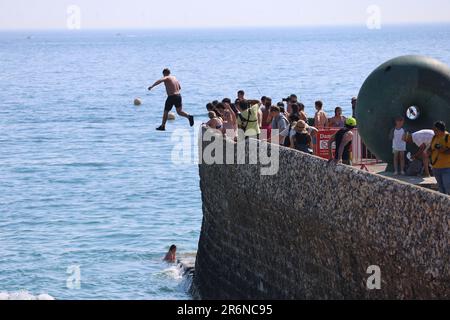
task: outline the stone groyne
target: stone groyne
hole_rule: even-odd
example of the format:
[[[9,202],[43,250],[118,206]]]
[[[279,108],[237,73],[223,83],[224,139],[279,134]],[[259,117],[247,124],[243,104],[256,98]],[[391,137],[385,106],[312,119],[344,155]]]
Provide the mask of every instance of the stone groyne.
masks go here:
[[[193,281],[197,298],[206,299],[431,299],[450,298],[450,197],[418,187],[342,165],[330,165],[324,160],[292,150],[258,142],[258,148],[279,148],[279,172],[274,175],[261,175],[261,164],[199,164],[204,215]],[[367,285],[374,279],[380,279],[379,289]],[[224,145],[236,149],[236,145],[227,141]],[[203,151],[209,142],[202,142]]]

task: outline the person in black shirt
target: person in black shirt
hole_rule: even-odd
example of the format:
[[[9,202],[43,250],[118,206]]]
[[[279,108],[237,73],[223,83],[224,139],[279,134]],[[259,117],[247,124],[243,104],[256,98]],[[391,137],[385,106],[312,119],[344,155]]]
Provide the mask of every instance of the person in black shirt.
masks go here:
[[[357,125],[356,119],[352,117],[347,119],[346,118],[345,127],[340,130],[334,135],[331,138],[328,145],[330,161],[330,163],[341,163],[352,166],[351,151],[352,147],[353,133],[352,131]],[[333,142],[336,142],[336,151],[334,159],[332,153],[332,146]]]

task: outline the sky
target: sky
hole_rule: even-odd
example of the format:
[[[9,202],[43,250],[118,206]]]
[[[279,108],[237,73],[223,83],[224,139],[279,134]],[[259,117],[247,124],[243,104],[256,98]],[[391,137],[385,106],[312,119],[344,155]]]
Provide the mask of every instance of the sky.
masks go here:
[[[366,25],[370,20],[376,18],[381,24],[432,23],[450,22],[450,0],[291,0],[165,0],[0,0],[0,30],[12,30],[17,29],[28,30],[51,29],[140,29],[177,28],[246,27],[355,25]]]

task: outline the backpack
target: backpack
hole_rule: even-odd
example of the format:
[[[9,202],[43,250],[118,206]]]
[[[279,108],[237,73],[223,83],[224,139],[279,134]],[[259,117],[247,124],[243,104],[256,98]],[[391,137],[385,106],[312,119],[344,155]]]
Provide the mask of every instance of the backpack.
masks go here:
[[[435,164],[436,164],[439,158],[439,153],[438,155],[434,161],[431,162],[433,163],[431,163],[433,167]],[[445,139],[445,144],[448,144],[449,138],[450,135],[448,134],[446,134]]]

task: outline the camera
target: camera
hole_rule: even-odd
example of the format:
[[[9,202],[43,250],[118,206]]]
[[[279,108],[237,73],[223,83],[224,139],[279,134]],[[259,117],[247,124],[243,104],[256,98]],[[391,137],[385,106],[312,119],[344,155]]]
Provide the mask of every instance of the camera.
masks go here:
[[[290,95],[289,97],[285,98],[282,99],[283,102],[285,102],[289,103],[291,99]]]

